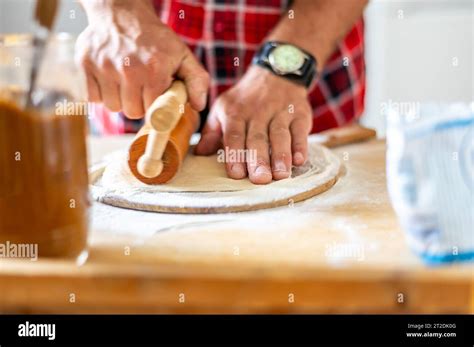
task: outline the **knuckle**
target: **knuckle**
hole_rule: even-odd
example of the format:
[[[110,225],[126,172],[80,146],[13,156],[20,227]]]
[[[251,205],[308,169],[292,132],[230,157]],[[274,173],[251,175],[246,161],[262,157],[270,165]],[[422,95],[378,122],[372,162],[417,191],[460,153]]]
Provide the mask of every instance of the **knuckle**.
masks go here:
[[[307,147],[305,143],[306,142],[300,142],[296,141],[293,145],[294,152],[295,151],[305,152]]]
[[[301,120],[303,126],[309,130],[312,126],[313,119],[312,114],[312,110],[308,111],[310,112],[304,113],[298,118]]]
[[[240,116],[240,106],[236,103],[232,101],[227,97],[224,97],[221,101],[225,114],[232,119],[238,119]]]
[[[125,66],[121,66],[120,71],[120,72],[125,79],[129,81],[137,79],[136,78],[137,72],[137,68],[129,67]]]
[[[286,161],[290,156],[290,152],[285,152],[279,151],[281,152],[272,152],[272,156],[273,160],[275,160]]]
[[[289,131],[288,127],[286,127],[282,125],[275,125],[273,126],[272,126],[270,130],[271,130],[271,134],[272,134],[275,136],[283,136],[288,135]]]
[[[267,161],[264,157],[258,156],[254,162],[251,163],[254,165],[259,166],[264,165],[268,165],[268,159]]]
[[[156,95],[157,96],[161,95],[172,83],[172,81],[173,81],[171,76],[165,76],[158,78],[158,79],[154,77],[149,75],[144,84],[145,88],[151,93]]]
[[[298,132],[305,130],[307,128],[308,128],[309,123],[307,119],[302,117],[299,117],[292,122],[292,127],[293,131]]]
[[[102,55],[98,57],[99,58],[94,60],[96,60],[96,64],[98,68],[104,69],[109,67],[109,65],[111,65],[110,59],[105,55]]]
[[[268,137],[266,133],[264,132],[257,132],[250,134],[249,139],[252,142],[268,142]]]
[[[305,98],[304,100],[298,99],[292,99],[292,103],[290,104],[294,105],[296,114],[301,113],[306,114],[312,112],[312,107],[310,101],[309,103],[309,99]]]
[[[294,134],[296,133],[292,134],[292,144],[294,148],[306,148],[307,146],[307,136],[301,136],[301,134]]]
[[[243,138],[243,133],[237,130],[229,130],[225,133],[224,137],[226,141],[234,141],[239,140]]]
[[[197,73],[197,77],[201,82],[203,84],[207,86],[210,82],[210,76],[208,72],[206,70],[202,69]]]
[[[144,64],[138,63],[128,66],[130,67],[138,67],[142,66],[142,68],[146,71],[147,75],[154,78],[157,76],[161,76],[163,73],[164,67],[167,65],[162,62],[160,63],[157,59],[153,58],[147,60]]]
[[[229,109],[233,107],[234,102],[233,101],[229,96],[228,93],[225,92],[218,97],[217,102],[217,103],[225,109]]]
[[[305,117],[310,117],[312,113],[312,109],[310,105],[308,104],[304,104],[306,105],[302,105],[301,108],[300,113]]]
[[[144,56],[143,55],[141,60],[145,63],[147,67],[153,68],[152,69],[157,67],[157,66],[161,65],[160,62],[162,63],[163,61],[162,57],[156,52],[150,52]],[[129,59],[134,61],[139,60],[135,55],[132,55]]]
[[[110,74],[115,70],[113,62],[110,59],[106,58],[101,60],[100,60],[98,64],[97,63],[97,68],[102,71],[102,72],[107,74],[106,78],[107,77],[110,77]]]
[[[81,53],[76,56],[76,60],[77,62],[83,69],[88,70],[92,67],[92,61],[89,56],[90,55],[83,53]]]
[[[138,82],[143,74],[144,66],[140,64],[140,65],[127,66],[125,65],[120,65],[119,71],[120,73],[126,81],[131,82]],[[150,74],[146,73],[145,76],[150,76]]]

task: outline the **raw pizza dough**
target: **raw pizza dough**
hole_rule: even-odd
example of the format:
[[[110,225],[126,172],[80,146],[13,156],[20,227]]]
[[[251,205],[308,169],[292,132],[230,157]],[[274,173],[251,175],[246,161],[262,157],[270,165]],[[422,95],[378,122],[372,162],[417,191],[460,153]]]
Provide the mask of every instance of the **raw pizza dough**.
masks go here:
[[[163,212],[190,213],[222,212],[243,211],[284,205],[306,199],[327,190],[335,183],[340,167],[339,159],[329,150],[313,141],[310,136],[309,158],[305,166],[293,168],[291,178],[273,182],[267,185],[255,185],[247,179],[235,180],[227,177],[224,164],[218,161],[217,155],[206,157],[193,155],[191,148],[180,170],[171,182],[160,185],[148,185],[141,182],[132,175],[127,164],[127,150],[116,152],[108,156],[105,162],[91,169],[92,194],[96,200],[115,206],[141,210]]]

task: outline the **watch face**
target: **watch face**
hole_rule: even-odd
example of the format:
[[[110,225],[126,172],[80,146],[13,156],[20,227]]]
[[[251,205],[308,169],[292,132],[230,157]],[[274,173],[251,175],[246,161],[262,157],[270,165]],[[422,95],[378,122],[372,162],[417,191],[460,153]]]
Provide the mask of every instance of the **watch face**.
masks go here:
[[[305,60],[304,54],[297,48],[291,45],[282,45],[273,49],[270,53],[268,58],[271,65],[277,72],[284,73],[294,73],[298,71],[303,65]]]

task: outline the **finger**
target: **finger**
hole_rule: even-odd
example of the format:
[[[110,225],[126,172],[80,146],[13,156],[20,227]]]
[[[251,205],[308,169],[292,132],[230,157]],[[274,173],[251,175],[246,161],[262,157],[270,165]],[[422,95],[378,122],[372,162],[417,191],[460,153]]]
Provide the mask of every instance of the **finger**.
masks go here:
[[[95,76],[95,71],[93,67],[94,65],[89,58],[89,56],[85,50],[83,49],[82,40],[81,41],[82,33],[76,42],[76,46],[75,53],[74,57],[75,63],[78,67],[81,67],[84,72],[86,80],[87,92],[87,98],[89,102],[96,102],[98,103],[102,101],[102,99],[98,82]]]
[[[285,112],[273,119],[270,125],[269,132],[271,147],[271,157],[273,178],[276,180],[284,179],[289,177],[291,172],[292,159],[291,146],[291,136],[289,128],[289,121],[287,112]]]
[[[150,63],[147,67],[146,74],[146,80],[143,87],[143,100],[145,104],[145,110],[161,95],[171,86],[171,82],[173,82],[173,78],[163,73],[163,67],[159,68],[159,65]],[[132,79],[135,76],[131,76]]]
[[[249,124],[246,141],[247,151],[248,155],[251,159],[247,161],[247,168],[250,180],[256,184],[266,184],[272,181],[272,176],[270,167],[268,135],[268,128],[266,123],[261,121],[254,121]]]
[[[292,122],[290,126],[291,137],[292,139],[292,144],[293,164],[297,166],[303,165],[307,159],[308,139],[308,135],[310,131],[310,122],[306,118],[302,117],[296,117]]]
[[[228,160],[226,160],[226,170],[229,177],[235,179],[241,179],[247,177],[246,160],[245,155],[243,159],[241,153],[245,153],[245,137],[246,125],[244,119],[233,117],[227,117],[223,132],[223,140],[224,148],[226,152]]]
[[[171,78],[167,79],[160,78],[153,81],[149,81],[144,87],[143,90],[143,94],[144,108],[145,110],[161,95],[170,87],[172,80]]]
[[[199,111],[203,110],[205,108],[207,101],[207,96],[210,82],[208,73],[205,70],[192,54],[190,52],[183,60],[177,73],[177,76],[185,82],[186,88],[188,93],[191,106],[195,109]]]
[[[120,88],[118,84],[113,80],[108,77],[98,77],[98,81],[100,88],[100,93],[102,97],[102,101],[109,110],[113,112],[117,112],[121,111]]]
[[[101,102],[102,100],[100,89],[97,80],[92,73],[86,72],[86,81],[87,85],[88,101],[91,102]]]
[[[138,119],[143,117],[145,112],[143,105],[144,105],[142,97],[142,87],[134,83],[131,83],[127,81],[122,81],[120,88],[120,95],[122,107],[122,110],[127,117],[131,119]]]
[[[216,111],[213,109],[210,113],[201,133],[201,137],[199,142],[195,148],[195,153],[198,155],[209,155],[213,154],[218,150],[221,145],[222,134],[222,130],[220,122],[217,117]]]

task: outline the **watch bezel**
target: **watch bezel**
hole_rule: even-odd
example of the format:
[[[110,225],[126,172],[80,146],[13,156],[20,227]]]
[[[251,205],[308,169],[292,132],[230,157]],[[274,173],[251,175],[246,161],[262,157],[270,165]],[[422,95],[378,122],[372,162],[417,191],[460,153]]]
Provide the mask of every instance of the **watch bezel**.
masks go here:
[[[310,53],[299,47],[287,42],[271,41],[267,41],[261,46],[252,59],[252,63],[267,69],[277,76],[284,78],[297,84],[305,86],[307,89],[311,89],[315,82],[318,75],[317,68],[317,61]],[[273,49],[281,45],[287,45],[292,46],[299,50],[303,55],[305,59],[303,65],[298,70],[287,73],[286,71],[280,71],[277,67],[270,63],[268,58]]]
[[[308,58],[306,54],[302,50],[295,46],[290,44],[283,44],[279,45],[273,44],[273,47],[266,58],[267,63],[271,65],[272,69],[277,73],[281,75],[294,74],[298,75],[302,75],[302,68],[304,67],[305,63]],[[280,49],[284,48],[289,47],[293,49],[299,53],[301,57],[301,62],[297,68],[290,70],[284,70],[280,69],[277,65],[275,53]]]

